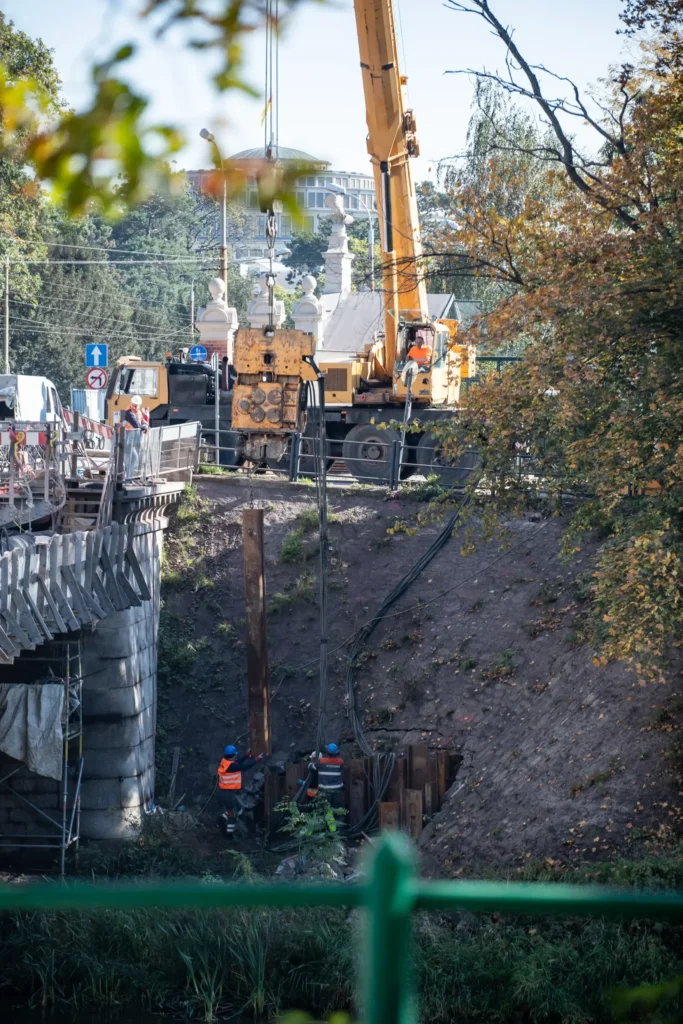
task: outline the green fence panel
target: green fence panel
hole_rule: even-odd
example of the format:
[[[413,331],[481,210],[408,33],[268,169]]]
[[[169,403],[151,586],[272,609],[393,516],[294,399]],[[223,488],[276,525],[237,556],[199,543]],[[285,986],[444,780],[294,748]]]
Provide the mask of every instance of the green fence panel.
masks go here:
[[[414,849],[400,833],[385,833],[374,847],[366,882],[355,886],[336,883],[262,884],[208,884],[189,882],[147,883],[44,883],[0,886],[0,910],[82,910],[172,908],[218,908],[238,906],[302,907],[306,906],[365,907],[368,913],[367,946],[363,960],[366,975],[364,988],[365,1018],[368,1024],[415,1024],[418,1018],[417,999],[411,971],[411,917],[416,910],[436,910],[525,915],[560,915],[683,921],[683,894],[617,891],[601,887],[570,886],[558,884],[431,881],[418,879]]]

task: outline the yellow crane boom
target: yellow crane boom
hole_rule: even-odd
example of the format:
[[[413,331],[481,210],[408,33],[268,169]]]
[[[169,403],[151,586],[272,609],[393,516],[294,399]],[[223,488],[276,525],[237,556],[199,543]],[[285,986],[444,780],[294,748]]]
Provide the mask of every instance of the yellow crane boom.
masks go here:
[[[421,272],[421,246],[418,209],[409,160],[419,154],[414,114],[405,104],[406,78],[400,74],[393,13],[391,0],[354,0],[368,129],[367,146],[373,166],[382,246],[385,347],[383,365],[390,375],[396,361],[398,320],[425,322],[429,320],[425,282]]]

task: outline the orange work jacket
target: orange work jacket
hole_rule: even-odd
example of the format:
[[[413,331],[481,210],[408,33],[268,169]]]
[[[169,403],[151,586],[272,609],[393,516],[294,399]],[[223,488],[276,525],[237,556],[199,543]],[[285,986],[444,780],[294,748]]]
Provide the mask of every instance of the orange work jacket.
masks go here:
[[[217,772],[218,778],[218,788],[222,790],[241,790],[242,779],[242,775],[241,771],[231,771],[231,769],[236,763],[224,757],[219,764]]]

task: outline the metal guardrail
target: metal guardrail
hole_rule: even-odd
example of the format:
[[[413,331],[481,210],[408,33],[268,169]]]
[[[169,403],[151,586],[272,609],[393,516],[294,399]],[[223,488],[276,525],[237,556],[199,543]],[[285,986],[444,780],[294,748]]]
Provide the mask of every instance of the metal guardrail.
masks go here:
[[[388,436],[386,441],[381,440],[374,444],[377,449],[376,472],[373,471],[373,462],[367,458],[362,460],[366,471],[362,477],[354,474],[352,469],[347,470],[356,482],[384,486],[395,491],[401,481],[416,473],[426,476],[442,471],[451,476],[456,472],[462,476],[462,482],[454,485],[463,487],[472,466],[460,469],[456,466],[450,466],[421,461],[420,453],[415,446],[396,438]],[[235,447],[216,445],[211,441],[201,439],[201,449],[202,453],[213,453],[212,460],[200,459],[202,463],[221,467],[225,470],[254,472],[265,469],[291,482],[295,482],[301,477],[311,477],[316,474],[319,457],[317,444],[313,444],[313,439],[295,431],[287,435],[287,443],[283,457],[277,463],[269,461],[261,467],[241,461],[241,451]],[[367,442],[327,438],[325,450],[328,465],[343,461],[356,461],[353,455],[343,457],[342,447],[359,451]],[[477,453],[468,450],[466,455],[475,457]],[[226,453],[228,458],[224,461],[221,453]]]
[[[530,883],[501,883],[481,881],[431,881],[418,878],[414,851],[402,834],[386,832],[376,844],[366,882],[357,885],[341,883],[214,885],[197,882],[170,883],[56,884],[0,885],[0,910],[30,911],[131,909],[144,910],[156,907],[214,909],[241,906],[306,907],[317,906],[366,908],[370,925],[363,933],[362,963],[365,975],[365,1024],[417,1024],[418,1008],[412,969],[411,917],[417,910],[508,914],[683,921],[683,894],[615,891],[599,887]]]
[[[174,477],[194,471],[198,464],[201,429],[199,421],[152,428],[146,431],[132,430],[117,426],[117,480],[129,483],[151,484],[163,478]]]

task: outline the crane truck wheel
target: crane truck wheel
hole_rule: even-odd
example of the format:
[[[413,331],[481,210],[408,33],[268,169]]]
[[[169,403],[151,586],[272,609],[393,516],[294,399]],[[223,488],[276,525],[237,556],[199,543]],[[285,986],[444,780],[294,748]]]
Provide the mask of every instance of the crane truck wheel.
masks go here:
[[[353,427],[344,440],[342,450],[343,458],[347,468],[357,479],[364,481],[389,481],[391,476],[391,464],[394,440],[400,442],[400,434],[390,427],[382,428],[372,424],[361,424]],[[404,448],[403,458],[406,463],[408,456]],[[403,470],[409,467],[401,466],[401,477],[405,476]]]
[[[442,454],[440,443],[434,436],[427,432],[423,434],[418,443],[416,450],[416,469],[418,473],[427,476],[433,473],[437,475],[441,484],[446,487],[464,487],[470,475],[477,465],[479,454],[475,451],[466,451],[457,463],[452,463]]]

